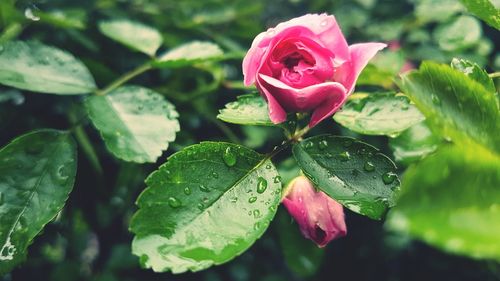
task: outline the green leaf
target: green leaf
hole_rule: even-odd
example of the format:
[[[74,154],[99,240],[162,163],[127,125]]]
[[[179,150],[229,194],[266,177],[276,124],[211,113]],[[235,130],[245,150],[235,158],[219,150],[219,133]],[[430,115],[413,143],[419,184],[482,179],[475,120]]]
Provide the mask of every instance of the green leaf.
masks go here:
[[[37,92],[57,94],[82,94],[91,92],[95,90],[96,86],[93,78],[86,67],[78,60],[70,54],[66,52],[53,47],[47,46],[37,42],[32,42],[12,41],[0,45],[0,84],[15,87],[21,89]]]
[[[293,146],[293,153],[304,174],[320,189],[346,207],[355,212],[369,217],[373,219],[379,219],[384,215],[388,208],[394,206],[395,200],[400,183],[396,173],[396,166],[390,159],[373,146],[348,137],[324,135],[309,138]]]
[[[165,100],[163,96],[149,89],[136,86],[125,86],[116,89],[104,96],[92,96],[86,99],[86,105],[90,119],[94,125],[99,131],[109,151],[119,158],[125,160],[139,163],[154,162],[168,147],[169,142],[173,142],[179,129],[178,114],[172,104]]]
[[[487,72],[475,63],[464,59],[460,59],[454,58],[451,63],[451,68],[458,70],[479,83],[488,91],[496,94],[496,88],[493,80],[489,77]]]
[[[452,253],[463,254],[477,258],[492,258],[500,260],[500,245],[498,241],[500,234],[500,226],[499,222],[500,214],[500,158],[480,146],[474,145],[445,147],[407,170],[404,176],[402,191],[396,207],[388,215],[388,226],[397,230],[408,233],[428,243]]]
[[[433,34],[434,39],[443,50],[450,51],[462,50],[470,47],[478,43],[481,37],[482,31],[480,22],[473,17],[464,15],[456,18],[450,22],[439,26],[435,30]]]
[[[257,93],[253,94],[250,94],[238,96],[236,101],[226,104],[225,108],[220,110],[220,112],[217,118],[226,122],[231,123],[245,125],[251,125],[274,126],[272,122],[269,117],[268,106],[264,99]]]
[[[415,103],[420,110],[426,117],[428,124],[434,133],[450,141],[467,145],[472,141],[498,153],[500,152],[500,112],[495,94],[488,91],[480,84],[462,73],[446,65],[442,65],[430,62],[424,62],[418,71],[414,71],[402,76],[400,87]]]
[[[116,19],[100,22],[99,21],[98,28],[103,34],[116,41],[134,50],[136,50],[153,57],[162,43],[162,37],[158,30],[138,22],[124,19]]]
[[[436,21],[440,22],[448,20],[451,17],[459,12],[461,12],[463,9],[462,5],[455,0],[416,0],[415,14],[419,21],[423,22],[423,23],[427,22]]]
[[[406,130],[396,137],[389,140],[389,144],[393,151],[395,160],[403,163],[408,164],[419,160],[436,150],[441,140],[433,134],[424,121],[420,123],[416,124]]]
[[[289,215],[287,215],[283,208],[279,209],[277,217],[277,231],[284,259],[287,265],[293,273],[302,278],[313,276],[318,270],[322,262],[325,253],[324,249],[320,248],[310,241],[304,238],[299,231],[299,227]]]
[[[73,187],[76,171],[76,145],[69,133],[53,130],[40,130],[26,134],[15,139],[0,150],[0,275],[6,273],[25,259],[28,246],[46,224],[52,220],[63,207],[68,196]]]
[[[486,0],[459,0],[468,10],[470,12],[483,20],[491,26],[500,31],[500,9],[496,8],[490,1]]]
[[[181,67],[195,64],[200,62],[217,60],[223,58],[223,51],[216,44],[209,42],[198,41],[194,41],[179,46],[167,52],[159,57],[153,62],[153,66],[162,68],[163,67]]]
[[[365,94],[358,94],[352,95],[345,105],[334,116],[334,120],[353,131],[363,134],[372,135],[386,135],[393,136],[405,130],[413,125],[422,121],[424,117],[410,101],[407,97],[401,94],[396,94],[392,92],[383,92],[385,93]]]
[[[273,218],[281,198],[281,183],[276,169],[269,159],[245,147],[227,143],[204,142],[186,148],[171,156],[167,162],[147,178],[146,183],[148,187],[139,197],[137,201],[139,209],[131,221],[131,231],[136,235],[132,245],[133,253],[140,257],[141,264],[158,272],[170,271],[180,273],[188,270],[197,271],[229,261],[247,249],[262,235]]]
[[[87,24],[87,12],[83,9],[67,9],[63,10],[52,10],[47,12],[37,11],[36,15],[40,17],[41,21],[47,23],[56,27],[68,29],[70,28],[81,29],[85,29]]]

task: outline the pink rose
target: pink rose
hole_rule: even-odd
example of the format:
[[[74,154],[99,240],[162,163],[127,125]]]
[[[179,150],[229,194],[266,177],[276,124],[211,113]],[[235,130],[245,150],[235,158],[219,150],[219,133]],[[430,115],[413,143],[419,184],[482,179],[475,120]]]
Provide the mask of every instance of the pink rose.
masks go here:
[[[332,115],[344,102],[349,94],[353,92],[355,83],[361,71],[375,54],[387,45],[380,43],[367,43],[348,45],[334,17],[326,14],[308,14],[279,24],[258,35],[254,40],[250,49],[243,60],[243,66],[244,82],[246,86],[255,84],[268,103],[270,118],[274,123],[280,123],[286,120],[287,112],[303,112],[312,111],[312,116],[308,126],[312,127],[324,119]]]
[[[282,201],[289,212],[298,224],[303,235],[307,238],[312,240],[320,247],[324,247],[332,240],[339,237],[345,236],[347,232],[344,217],[343,208],[344,207],[321,191],[316,191],[310,181],[305,176],[299,176],[292,181],[287,188],[286,194]]]

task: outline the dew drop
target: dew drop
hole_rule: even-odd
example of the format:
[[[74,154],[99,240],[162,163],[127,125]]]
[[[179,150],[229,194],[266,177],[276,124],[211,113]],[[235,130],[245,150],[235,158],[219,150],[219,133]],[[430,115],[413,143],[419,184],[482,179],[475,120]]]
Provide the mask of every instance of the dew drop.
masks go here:
[[[210,192],[210,189],[206,186],[202,184],[200,184],[199,187],[200,191],[205,192]]]
[[[231,147],[227,147],[223,153],[222,157],[225,164],[230,167],[234,166],[236,164],[237,158]]]
[[[267,166],[266,164],[266,169],[271,169],[272,167],[269,163]]]
[[[390,184],[394,182],[394,181],[397,177],[397,175],[393,172],[388,172],[382,175],[382,179],[385,184]]]
[[[269,211],[274,212],[276,211],[276,207],[274,206],[270,206],[269,209]]]
[[[328,147],[328,143],[327,140],[321,140],[318,145],[319,149],[322,150],[326,149]]]
[[[306,149],[310,149],[313,148],[314,144],[314,143],[309,141],[309,142],[306,143],[305,146]]]
[[[173,208],[177,208],[181,206],[181,201],[178,199],[174,197],[169,197],[167,201],[168,201],[169,206]]]
[[[375,170],[375,166],[372,162],[368,161],[366,161],[364,165],[364,170],[368,172],[371,172]]]
[[[441,103],[441,101],[437,95],[433,94],[431,95],[431,99],[433,103],[433,104],[438,105],[442,104]]]
[[[257,184],[257,193],[261,194],[264,193],[267,188],[268,185],[267,180],[262,177],[258,177]]]
[[[256,210],[253,211],[253,215],[255,219],[256,217],[256,219],[261,217],[260,211],[256,209]]]
[[[212,177],[216,179],[219,177],[218,173],[214,172],[212,172]]]
[[[258,222],[254,224],[254,230],[256,230],[256,231],[260,229],[260,227],[261,227],[259,222]]]
[[[250,197],[248,200],[249,203],[253,203],[257,201],[257,197],[253,196],[254,197]]]
[[[347,151],[345,151],[338,154],[338,155],[341,161],[345,162],[351,159],[349,158],[351,157],[349,152]]]
[[[198,209],[200,210],[204,210],[205,207],[204,206],[202,203],[198,203],[197,206]]]
[[[191,189],[189,187],[185,187],[184,190],[184,194],[189,195],[192,193]]]
[[[232,197],[231,199],[230,197],[230,202],[235,203],[237,202],[238,198],[236,197]]]
[[[274,177],[274,183],[280,183],[281,181],[281,176],[278,176]]]
[[[323,19],[325,20],[321,21],[320,26],[324,27],[328,25],[328,19]]]

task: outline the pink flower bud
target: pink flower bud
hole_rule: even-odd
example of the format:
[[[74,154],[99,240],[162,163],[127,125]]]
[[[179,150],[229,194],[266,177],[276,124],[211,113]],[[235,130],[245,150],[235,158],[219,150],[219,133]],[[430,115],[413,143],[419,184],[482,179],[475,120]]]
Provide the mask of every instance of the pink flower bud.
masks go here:
[[[288,186],[286,195],[282,201],[288,211],[298,224],[303,235],[307,238],[312,240],[320,247],[324,247],[332,240],[336,238],[345,236],[347,232],[342,205],[331,198],[321,191],[317,191],[309,180],[303,176],[299,176],[292,181]]]

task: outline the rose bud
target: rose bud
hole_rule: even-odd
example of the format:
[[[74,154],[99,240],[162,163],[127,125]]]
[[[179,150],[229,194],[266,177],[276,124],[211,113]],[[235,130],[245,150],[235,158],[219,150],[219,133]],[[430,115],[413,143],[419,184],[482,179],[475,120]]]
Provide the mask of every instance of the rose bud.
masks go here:
[[[378,43],[365,43],[348,45],[334,17],[326,14],[308,14],[279,24],[258,35],[253,42],[243,61],[244,82],[246,86],[255,85],[268,104],[270,117],[274,124],[284,122],[287,117],[287,112],[313,112],[308,127],[312,127],[331,115],[342,106],[348,95],[353,92],[355,83],[361,71],[378,51],[385,48],[386,44]]]
[[[320,247],[324,247],[332,240],[336,238],[345,236],[347,232],[342,205],[331,198],[321,191],[317,191],[308,179],[302,175],[293,180],[287,187],[286,194],[282,201],[288,211],[298,224],[303,235],[307,238],[313,241]]]

